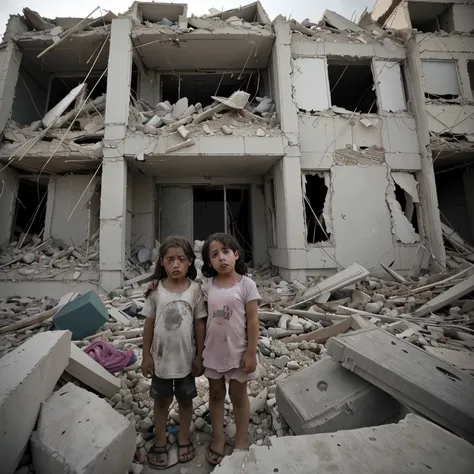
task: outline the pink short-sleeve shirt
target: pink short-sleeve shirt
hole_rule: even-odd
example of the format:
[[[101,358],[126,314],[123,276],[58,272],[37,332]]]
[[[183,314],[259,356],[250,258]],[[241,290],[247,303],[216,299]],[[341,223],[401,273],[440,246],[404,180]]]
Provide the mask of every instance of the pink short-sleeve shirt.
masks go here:
[[[240,280],[230,288],[219,288],[214,285],[212,278],[206,280],[203,284],[204,297],[208,304],[208,314],[205,343],[205,347],[203,353],[204,367],[212,369],[218,372],[226,372],[232,369],[241,367],[241,361],[247,347],[247,320],[245,307],[248,302],[261,299],[255,282],[245,275]]]

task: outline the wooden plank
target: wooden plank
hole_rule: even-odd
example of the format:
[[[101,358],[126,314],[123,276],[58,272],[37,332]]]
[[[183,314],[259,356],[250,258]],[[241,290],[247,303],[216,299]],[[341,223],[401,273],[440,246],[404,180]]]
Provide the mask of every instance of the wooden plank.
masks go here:
[[[296,336],[289,337],[281,340],[284,342],[297,342],[308,341],[312,342],[321,343],[326,342],[329,338],[345,332],[352,327],[353,321],[351,316],[349,318],[331,326],[313,331],[309,333]]]
[[[111,374],[93,359],[79,348],[75,344],[71,343],[71,352],[68,366],[65,371],[95,391],[109,398],[110,398],[120,390],[121,386],[120,380]]]

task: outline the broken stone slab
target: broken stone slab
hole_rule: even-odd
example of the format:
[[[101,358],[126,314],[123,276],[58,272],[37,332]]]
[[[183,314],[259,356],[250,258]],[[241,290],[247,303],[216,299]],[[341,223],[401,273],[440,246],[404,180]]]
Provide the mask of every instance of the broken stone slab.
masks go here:
[[[129,471],[136,448],[136,431],[127,419],[118,413],[103,400],[97,396],[69,382],[52,395],[42,406],[37,428],[31,438],[31,443],[34,467],[37,474],[65,474],[125,473]]]
[[[474,378],[464,372],[421,349],[378,328],[368,328],[331,338],[326,345],[327,352],[345,367],[391,395],[399,401],[467,440],[474,441]]]
[[[43,119],[43,124],[45,127],[49,127],[53,125],[56,121],[67,109],[85,89],[87,85],[86,83],[81,83],[70,91],[59,103],[46,113]]]
[[[343,367],[326,356],[312,365],[287,378],[277,384],[276,397],[279,411],[296,435],[322,433],[330,433],[341,430],[353,429],[382,424],[399,411],[399,403],[389,395]]]
[[[108,398],[112,398],[120,390],[121,386],[120,379],[111,374],[93,359],[74,344],[71,344],[69,362],[65,371],[92,389]]]
[[[304,301],[301,301],[287,308],[287,309],[292,308],[301,304],[304,302],[315,299],[317,301],[321,298],[325,299],[321,302],[326,302],[332,292],[336,290],[358,282],[367,277],[369,273],[366,269],[357,263],[353,263],[351,266],[340,272],[328,278],[309,288],[303,295]]]
[[[412,313],[414,317],[422,317],[441,308],[442,308],[450,303],[459,299],[474,290],[474,275],[471,276],[432,299]]]
[[[474,372],[474,352],[467,350],[459,350],[440,348],[426,346],[425,349],[429,353],[462,370],[465,370],[470,372]]]
[[[414,414],[409,414],[400,423],[336,432],[330,435],[320,434],[281,438],[271,437],[265,446],[251,446],[248,452],[235,451],[231,456],[226,456],[213,472],[217,474],[267,474],[273,472],[307,474],[324,474],[328,472],[380,474],[393,474],[395,468],[398,474],[418,474],[425,472],[432,474],[445,474],[451,472],[458,474],[471,474],[474,461],[474,447],[451,433],[425,419]]]
[[[40,409],[41,403],[50,396],[62,373],[68,364],[71,340],[71,333],[67,331],[48,331],[33,336],[20,346],[0,359],[0,458],[2,462],[2,471],[6,474],[13,474],[21,459],[35,425]]]

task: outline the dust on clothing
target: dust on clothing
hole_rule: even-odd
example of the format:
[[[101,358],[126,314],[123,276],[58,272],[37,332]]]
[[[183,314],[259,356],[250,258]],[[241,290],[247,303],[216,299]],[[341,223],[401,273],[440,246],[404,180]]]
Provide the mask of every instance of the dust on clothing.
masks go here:
[[[195,352],[194,320],[207,317],[207,313],[201,287],[192,280],[188,289],[180,293],[174,293],[167,290],[161,280],[157,287],[147,298],[143,309],[141,313],[147,317],[155,319],[153,340],[151,347],[151,353],[154,363],[155,376],[166,379],[185,377],[191,373]]]

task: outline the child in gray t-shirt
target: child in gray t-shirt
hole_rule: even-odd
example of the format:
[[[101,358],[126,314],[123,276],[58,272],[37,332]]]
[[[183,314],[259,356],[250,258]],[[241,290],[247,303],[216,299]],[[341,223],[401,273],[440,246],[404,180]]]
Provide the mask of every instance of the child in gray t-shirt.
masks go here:
[[[197,273],[194,264],[195,256],[188,240],[179,236],[170,236],[162,243],[154,277],[158,282],[155,288],[146,291],[146,302],[141,313],[146,317],[143,338],[143,351],[142,372],[145,377],[152,377],[150,395],[154,400],[154,417],[156,433],[155,442],[148,455],[148,462],[151,468],[164,469],[168,466],[168,447],[166,437],[166,426],[169,408],[174,394],[178,400],[180,423],[180,431],[178,436],[179,458],[180,463],[188,462],[195,457],[195,450],[189,438],[193,407],[192,401],[197,395],[194,377],[202,375],[203,371],[202,360],[207,312],[200,285],[193,281]]]

